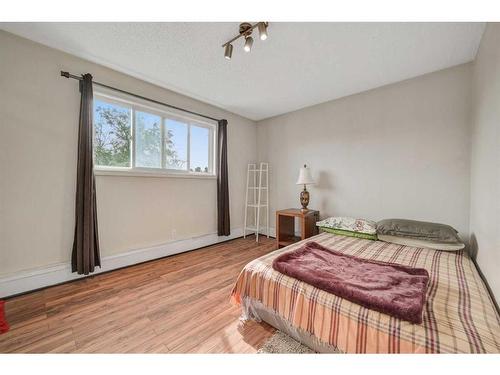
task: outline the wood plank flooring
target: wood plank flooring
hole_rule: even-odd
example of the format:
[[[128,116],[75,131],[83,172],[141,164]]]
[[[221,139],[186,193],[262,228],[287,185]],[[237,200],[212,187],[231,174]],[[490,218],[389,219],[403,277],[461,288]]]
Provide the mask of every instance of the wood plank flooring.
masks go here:
[[[27,353],[69,352],[93,353],[254,353],[275,332],[272,327],[264,323],[248,322],[244,324],[239,323],[240,308],[229,303],[229,295],[237,276],[246,263],[275,249],[275,240],[263,238],[256,244],[255,237],[250,236],[197,250],[64,284],[6,300],[6,316],[12,328],[9,332],[0,336],[0,353],[18,352]]]

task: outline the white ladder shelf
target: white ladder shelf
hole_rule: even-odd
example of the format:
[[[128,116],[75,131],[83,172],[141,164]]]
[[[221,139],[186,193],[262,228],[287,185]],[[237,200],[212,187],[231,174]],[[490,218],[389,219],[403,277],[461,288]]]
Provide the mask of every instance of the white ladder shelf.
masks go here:
[[[261,208],[263,208],[265,212],[265,233],[269,239],[269,164],[261,161],[259,168],[257,168],[257,164],[253,163],[248,164],[247,171],[246,195],[245,202],[244,233],[244,239],[248,232],[255,233],[256,241],[258,241],[261,230]],[[253,210],[253,225],[248,225],[248,215],[250,212],[249,208]]]

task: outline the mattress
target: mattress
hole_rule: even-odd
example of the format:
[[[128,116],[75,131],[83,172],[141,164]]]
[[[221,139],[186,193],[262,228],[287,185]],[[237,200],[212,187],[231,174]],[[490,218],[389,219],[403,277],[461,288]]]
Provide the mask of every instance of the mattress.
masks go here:
[[[232,291],[231,298],[233,302],[242,306],[242,319],[262,319],[294,336],[298,340],[320,352],[367,353],[500,353],[500,319],[489,294],[472,261],[464,251],[446,252],[336,235],[328,233],[322,233],[311,238],[278,250],[256,259],[246,265],[240,274]],[[394,263],[427,269],[430,276],[422,324],[414,324],[368,309],[275,271],[272,267],[272,261],[282,253],[295,250],[308,241],[312,240],[337,251],[362,258]]]

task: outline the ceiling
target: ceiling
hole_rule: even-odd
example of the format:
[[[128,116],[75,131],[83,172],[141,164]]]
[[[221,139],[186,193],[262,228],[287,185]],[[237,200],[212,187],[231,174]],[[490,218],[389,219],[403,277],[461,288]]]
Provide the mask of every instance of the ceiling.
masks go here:
[[[251,54],[243,52],[241,39],[234,43],[233,59],[224,60],[222,44],[237,33],[238,23],[0,23],[0,28],[10,32],[75,55],[220,107],[253,120],[259,120],[385,85],[474,60],[485,25],[478,23],[269,23],[269,39],[262,41],[256,36]]]

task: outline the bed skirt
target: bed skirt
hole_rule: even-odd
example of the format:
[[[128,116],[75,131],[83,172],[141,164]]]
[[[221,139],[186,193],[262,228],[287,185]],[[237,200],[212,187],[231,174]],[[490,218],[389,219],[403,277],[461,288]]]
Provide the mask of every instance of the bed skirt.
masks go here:
[[[302,344],[319,353],[334,353],[338,354],[343,353],[335,347],[322,342],[318,338],[303,330],[293,326],[286,320],[270,309],[265,306],[259,301],[247,297],[242,299],[241,307],[242,307],[241,321],[253,320],[259,322],[263,321],[283,332]]]

